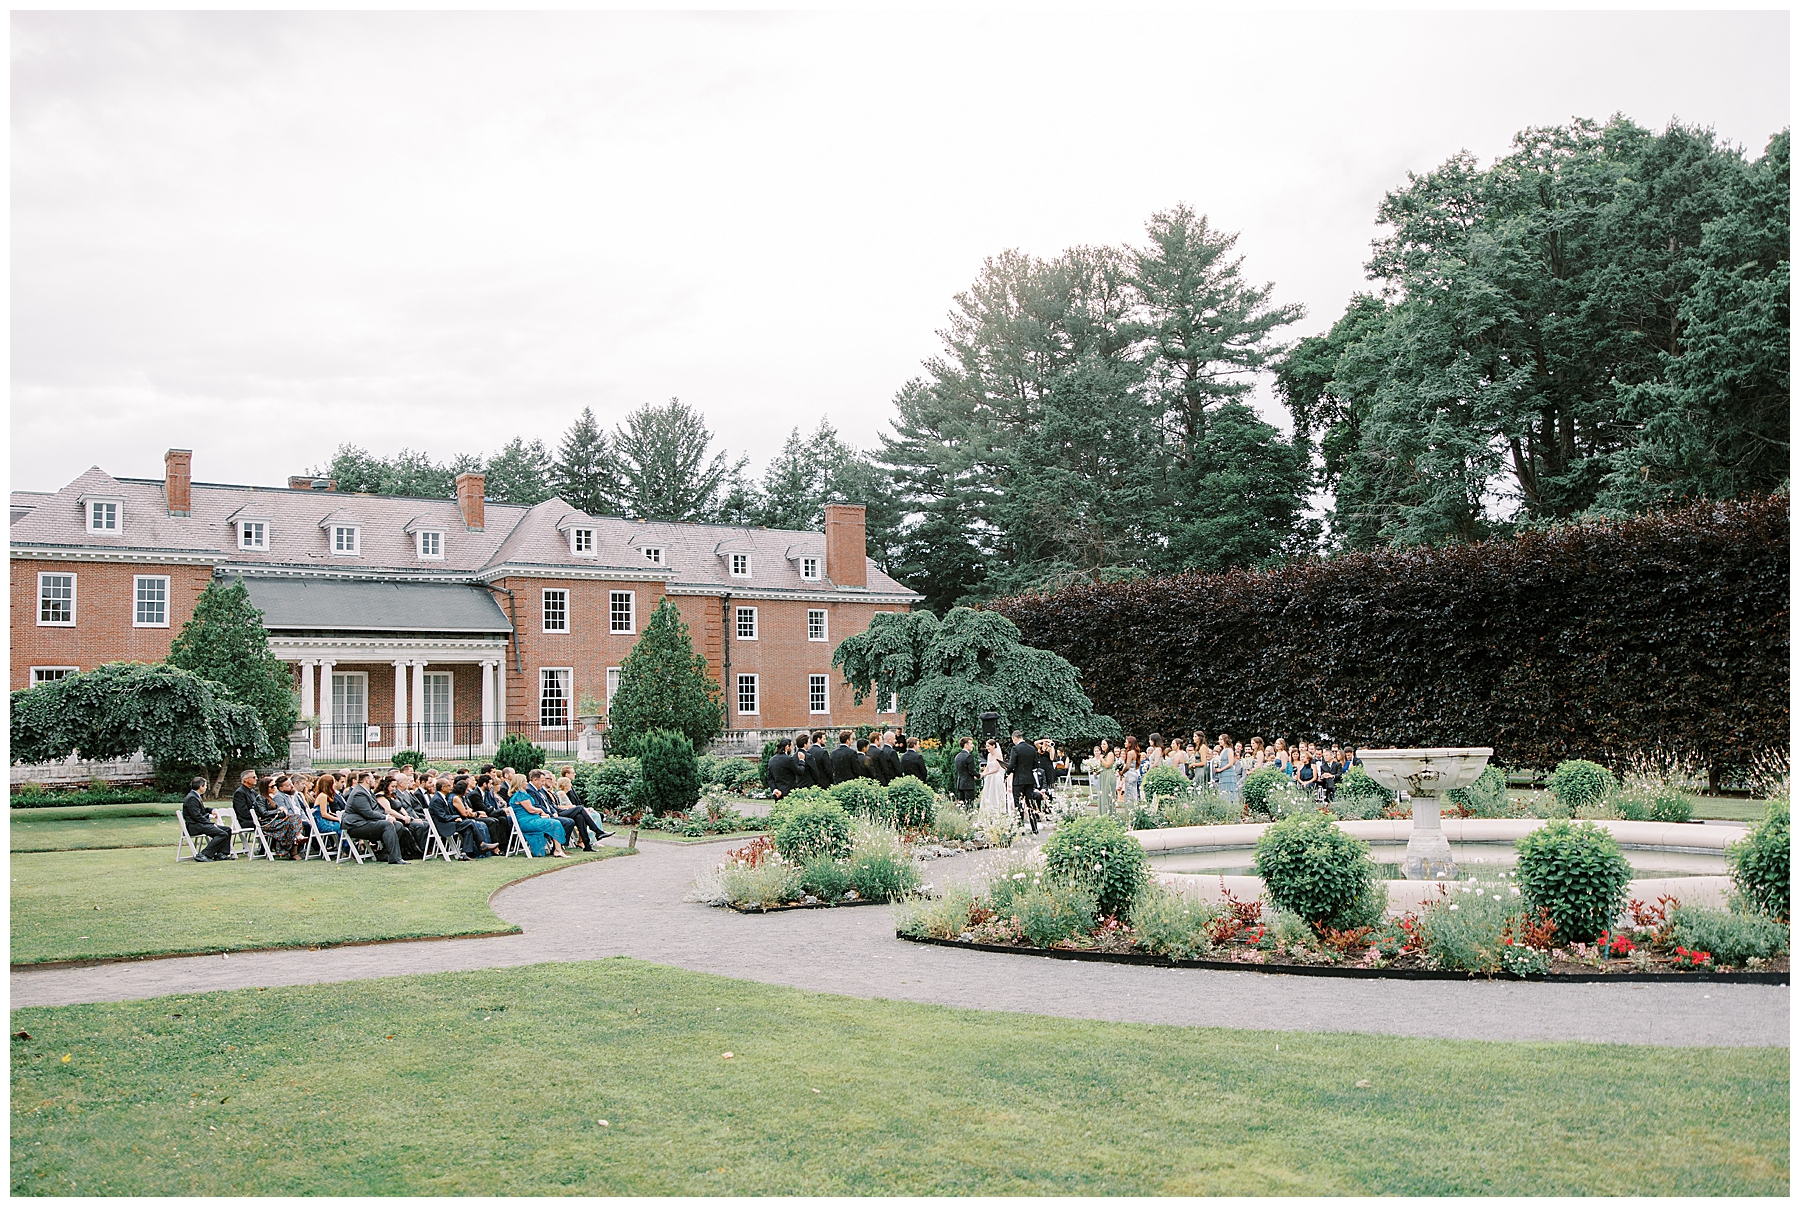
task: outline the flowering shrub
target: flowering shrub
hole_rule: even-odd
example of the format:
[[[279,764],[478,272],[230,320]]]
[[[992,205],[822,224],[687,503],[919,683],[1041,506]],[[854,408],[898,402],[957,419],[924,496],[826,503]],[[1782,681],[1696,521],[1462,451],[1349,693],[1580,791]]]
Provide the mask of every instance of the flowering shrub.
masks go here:
[[[1412,911],[1408,911],[1396,918],[1388,919],[1372,933],[1370,941],[1370,949],[1379,959],[1392,960],[1400,955],[1419,951],[1423,941],[1420,932],[1420,918]]]
[[[966,885],[950,885],[938,898],[911,898],[902,906],[897,921],[897,929],[904,935],[942,939],[957,939],[973,925],[992,917],[992,911],[981,907],[978,917],[975,895]]]
[[[1419,925],[1423,959],[1430,967],[1471,972],[1493,972],[1503,967],[1502,958],[1508,924],[1524,909],[1507,879],[1478,877],[1439,887],[1439,896],[1428,904]]]
[[[751,867],[757,866],[774,853],[773,839],[768,834],[757,837],[745,846],[727,852],[727,861]]]
[[[800,879],[801,889],[823,901],[832,902],[841,899],[852,886],[852,877],[849,869],[841,862],[826,856],[821,856],[808,862],[802,870]]]
[[[1679,945],[1674,948],[1674,958],[1672,962],[1676,967],[1687,968],[1712,968],[1712,957],[1709,952],[1692,950]]]
[[[1267,767],[1250,773],[1244,780],[1240,790],[1246,817],[1269,816],[1268,798],[1271,791],[1278,786],[1288,782],[1287,774],[1277,768]]]
[[[1148,877],[1148,860],[1141,845],[1110,816],[1081,817],[1059,826],[1042,848],[1046,875],[1092,893],[1102,915],[1127,916],[1132,900]]]
[[[1260,922],[1263,904],[1260,900],[1240,901],[1228,890],[1222,890],[1223,910],[1207,923],[1208,938],[1214,945],[1221,946],[1243,937],[1252,942],[1260,941],[1264,930]]]
[[[1542,975],[1548,973],[1550,965],[1548,952],[1505,938],[1499,951],[1501,967],[1506,971],[1519,976]]]
[[[897,899],[917,888],[919,883],[918,873],[911,860],[888,855],[871,853],[856,855],[850,860],[847,870],[850,884],[862,899],[877,901],[885,901]]]
[[[782,856],[792,862],[802,864],[820,856],[838,859],[847,857],[850,853],[851,841],[849,818],[841,807],[832,803],[807,803],[787,811],[775,831],[775,847]]]
[[[1636,949],[1636,945],[1626,933],[1603,932],[1598,941],[1597,946],[1603,955],[1612,958],[1624,958]]]

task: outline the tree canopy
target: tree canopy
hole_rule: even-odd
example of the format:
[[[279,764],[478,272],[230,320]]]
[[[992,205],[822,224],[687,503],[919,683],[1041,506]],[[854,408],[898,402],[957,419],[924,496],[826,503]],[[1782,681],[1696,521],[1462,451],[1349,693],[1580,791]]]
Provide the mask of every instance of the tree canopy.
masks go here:
[[[979,733],[982,712],[996,711],[1002,731],[1017,728],[1029,736],[1069,740],[1121,736],[1114,719],[1094,713],[1075,667],[1059,655],[1022,644],[1019,628],[999,613],[962,607],[952,609],[942,621],[929,611],[875,614],[868,630],[843,640],[832,657],[859,704],[871,693],[896,694],[910,730],[944,738]]]
[[[261,612],[250,603],[247,587],[240,578],[228,582],[214,578],[203,590],[192,614],[172,643],[167,663],[227,688],[234,700],[255,710],[268,744],[242,754],[243,758],[260,760],[286,756],[288,736],[299,714],[291,669],[270,650]]]
[[[723,732],[724,706],[721,691],[704,658],[694,651],[688,629],[675,605],[665,598],[652,614],[644,630],[621,665],[619,683],[608,710],[608,736],[615,754],[634,755],[645,735],[654,730],[670,730],[684,735],[700,750]]]
[[[256,709],[233,698],[230,688],[170,664],[108,663],[95,669],[11,693],[10,751],[13,762],[46,763],[73,757],[95,762],[130,758],[139,752],[159,763],[213,767],[230,760],[252,758],[268,748],[270,740]]]

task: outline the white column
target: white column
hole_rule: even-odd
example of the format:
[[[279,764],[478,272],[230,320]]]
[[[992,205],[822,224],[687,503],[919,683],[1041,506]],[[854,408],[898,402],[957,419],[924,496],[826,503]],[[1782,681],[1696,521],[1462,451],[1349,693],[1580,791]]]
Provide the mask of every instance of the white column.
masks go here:
[[[318,663],[320,678],[319,711],[321,722],[321,747],[330,745],[334,736],[330,729],[332,719],[332,674],[335,663],[334,658],[321,658]]]
[[[495,732],[493,728],[495,695],[494,688],[494,678],[496,671],[496,664],[491,660],[482,660],[481,665],[481,727],[478,744],[486,744]]]
[[[413,660],[412,665],[412,698],[414,702],[414,721],[420,724],[419,745],[423,745],[424,697],[424,672],[426,664],[425,660]]]
[[[315,714],[314,697],[314,672],[317,664],[315,660],[307,659],[299,661],[300,679],[300,715],[303,720],[312,718]]]
[[[409,664],[406,660],[395,660],[391,663],[395,669],[395,685],[394,746],[396,750],[411,744],[406,740],[409,715],[406,671]]]
[[[496,666],[496,710],[495,729],[492,736],[496,743],[503,738],[508,717],[507,700],[507,671],[504,655]]]

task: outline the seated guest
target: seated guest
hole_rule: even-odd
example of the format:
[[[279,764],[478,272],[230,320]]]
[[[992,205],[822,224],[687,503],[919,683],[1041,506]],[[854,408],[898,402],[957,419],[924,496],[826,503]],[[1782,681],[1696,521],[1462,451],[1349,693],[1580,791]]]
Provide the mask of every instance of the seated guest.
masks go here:
[[[907,740],[906,752],[899,757],[899,766],[901,775],[913,776],[926,783],[930,784],[930,772],[920,748],[920,739],[912,738]]]
[[[232,808],[237,821],[237,828],[241,830],[251,829],[255,798],[257,793],[258,775],[254,768],[245,769],[241,775],[239,784],[233,795]]]
[[[403,857],[409,859],[422,859],[425,851],[425,823],[407,808],[407,803],[401,796],[403,790],[400,775],[389,775],[382,778],[374,792],[375,798],[388,818],[396,827]]]
[[[559,808],[558,815],[568,818],[570,813],[574,813],[585,819],[593,831],[596,842],[612,835],[604,830],[600,816],[596,811],[583,807],[575,801],[572,794],[574,785],[571,777],[565,776],[558,779],[554,785]]]
[[[568,828],[568,836],[572,839],[579,835],[581,849],[592,851],[597,844],[598,828],[586,811],[575,806],[571,800],[560,795],[548,772],[541,769],[535,769],[528,775],[528,788],[540,806],[548,815],[561,819]]]
[[[473,789],[466,773],[453,780],[440,780],[440,789],[444,791],[446,803],[458,820],[458,834],[463,840],[465,854],[472,858],[485,857],[499,853],[498,844],[492,840],[492,830],[487,819],[470,802],[480,803],[480,796]],[[473,844],[469,841],[471,834],[474,839]]]
[[[341,831],[340,814],[338,810],[338,781],[334,775],[327,773],[322,775],[314,782],[312,799],[314,818],[320,831],[327,836],[328,847],[332,841],[328,836]]]
[[[498,773],[485,773],[478,774],[465,799],[465,805],[483,820],[488,827],[490,836],[501,853],[509,849],[515,822],[505,796],[496,791],[499,782]]]
[[[510,781],[511,795],[509,801],[517,828],[524,838],[534,856],[567,857],[562,845],[568,839],[567,823],[550,815],[537,801],[530,791],[525,776],[515,774]]]
[[[448,777],[440,777],[434,782],[428,782],[429,792],[426,803],[429,821],[448,848],[453,845],[460,848],[460,853],[453,857],[464,860],[476,858],[492,846],[485,824],[463,817],[455,803],[454,781]]]
[[[375,778],[373,772],[364,772],[358,782],[346,792],[341,818],[342,831],[352,838],[370,841],[378,845],[387,863],[397,865],[408,862],[402,855],[399,829],[375,794]]]
[[[300,858],[300,849],[304,841],[304,829],[298,816],[285,810],[275,798],[277,794],[276,781],[271,777],[263,777],[258,781],[257,788],[251,799],[251,809],[273,854],[290,860]]]
[[[195,863],[230,860],[236,857],[230,852],[231,831],[217,824],[212,810],[204,804],[201,793],[209,784],[206,776],[193,778],[182,806],[181,815],[184,830],[190,837],[211,839],[205,848],[195,854]]]

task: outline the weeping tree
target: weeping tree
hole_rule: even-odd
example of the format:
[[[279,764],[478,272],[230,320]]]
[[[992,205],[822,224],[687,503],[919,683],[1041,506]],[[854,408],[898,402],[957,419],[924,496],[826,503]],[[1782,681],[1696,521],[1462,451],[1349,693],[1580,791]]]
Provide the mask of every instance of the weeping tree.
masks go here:
[[[74,757],[87,761],[123,760],[140,752],[158,763],[211,767],[267,749],[268,736],[257,710],[236,700],[230,688],[169,664],[111,663],[49,683],[11,693],[11,751],[13,762],[44,763]]]
[[[832,658],[860,704],[869,693],[896,694],[910,730],[947,740],[957,735],[979,733],[982,712],[997,712],[1002,733],[1016,728],[1030,736],[1070,740],[1118,738],[1122,730],[1111,717],[1095,713],[1080,685],[1078,669],[1059,655],[1022,644],[1020,631],[1011,621],[994,612],[960,607],[951,609],[941,622],[931,611],[875,614],[870,629],[843,640]]]
[[[636,755],[647,734],[658,729],[685,735],[697,750],[702,750],[723,732],[724,706],[721,691],[704,658],[693,650],[689,631],[675,605],[665,598],[653,613],[642,635],[622,663],[618,687],[609,706],[608,729],[615,755]]]

